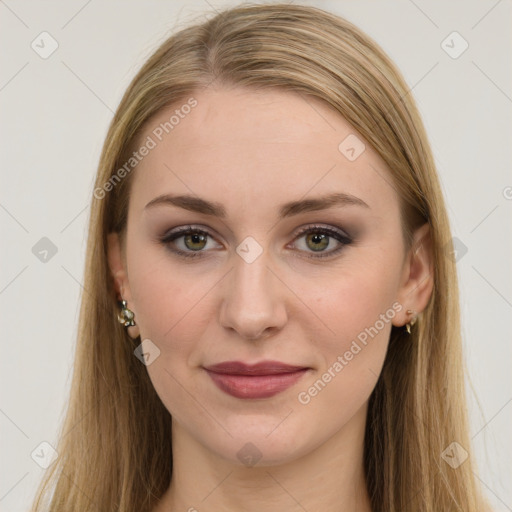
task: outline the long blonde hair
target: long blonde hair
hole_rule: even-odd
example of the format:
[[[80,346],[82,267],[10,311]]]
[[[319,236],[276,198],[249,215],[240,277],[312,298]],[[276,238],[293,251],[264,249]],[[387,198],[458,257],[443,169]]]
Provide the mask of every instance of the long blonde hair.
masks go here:
[[[440,455],[454,441],[470,452],[461,346],[458,287],[455,263],[448,250],[452,236],[432,154],[420,116],[403,77],[377,44],[351,23],[321,9],[293,4],[245,5],[226,10],[203,22],[188,27],[169,37],[141,68],[126,91],[110,125],[100,159],[91,207],[84,282],[71,393],[57,448],[58,456],[39,487],[33,510],[150,512],[167,488],[172,475],[171,416],[157,396],[144,366],[132,353],[140,341],[132,341],[117,320],[118,304],[107,262],[107,233],[125,233],[132,171],[105,193],[97,194],[130,157],[151,118],[164,108],[182,101],[211,84],[257,88],[279,88],[323,100],[348,121],[361,134],[387,164],[401,201],[403,233],[409,249],[413,230],[426,221],[430,224],[433,251],[434,287],[429,304],[410,336],[393,327],[384,368],[369,401],[363,463],[373,511],[443,512],[448,511],[481,512],[484,503],[475,481],[472,457],[453,469]]]

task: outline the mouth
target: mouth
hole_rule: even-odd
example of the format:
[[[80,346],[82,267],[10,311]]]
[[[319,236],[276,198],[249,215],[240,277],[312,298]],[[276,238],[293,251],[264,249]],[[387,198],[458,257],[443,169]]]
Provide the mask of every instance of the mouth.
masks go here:
[[[248,399],[258,399],[271,397],[293,386],[311,368],[300,366],[294,366],[275,361],[265,361],[251,365],[237,361],[228,361],[204,368],[216,386],[224,392],[237,398]]]

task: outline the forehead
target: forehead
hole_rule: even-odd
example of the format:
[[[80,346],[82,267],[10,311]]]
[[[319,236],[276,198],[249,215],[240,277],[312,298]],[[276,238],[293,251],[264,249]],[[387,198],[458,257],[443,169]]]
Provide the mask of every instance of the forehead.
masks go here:
[[[164,193],[193,194],[212,201],[225,203],[227,210],[254,208],[276,209],[279,204],[306,196],[311,197],[334,192],[345,192],[362,198],[376,212],[383,208],[398,210],[398,198],[385,164],[377,154],[342,116],[323,102],[312,97],[275,89],[257,91],[243,88],[201,90],[160,112],[149,122],[141,139],[141,144],[150,140],[152,148],[136,167],[129,208],[140,212],[151,199]]]

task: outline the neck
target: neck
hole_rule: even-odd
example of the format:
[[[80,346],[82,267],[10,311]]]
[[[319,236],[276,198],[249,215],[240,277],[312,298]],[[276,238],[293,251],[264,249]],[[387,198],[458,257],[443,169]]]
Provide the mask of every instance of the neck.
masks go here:
[[[267,512],[307,510],[321,510],[325,512],[372,512],[366,486],[363,467],[364,429],[366,414],[366,405],[342,429],[336,432],[324,443],[306,454],[279,465],[245,467],[225,459],[199,443],[178,423],[173,420],[173,472],[171,484],[154,512],[169,512],[179,510],[194,512],[212,510],[219,512],[245,511],[256,512],[263,510]]]

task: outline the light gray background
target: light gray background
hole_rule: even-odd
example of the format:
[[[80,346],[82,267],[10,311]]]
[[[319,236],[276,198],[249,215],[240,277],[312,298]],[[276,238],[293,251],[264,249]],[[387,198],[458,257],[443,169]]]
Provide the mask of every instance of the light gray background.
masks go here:
[[[0,78],[1,148],[0,222],[2,227],[0,277],[0,307],[2,340],[0,413],[1,447],[0,511],[27,511],[43,471],[30,456],[43,440],[55,446],[57,428],[63,416],[70,383],[80,296],[82,292],[86,226],[95,171],[108,124],[129,80],[161,41],[202,13],[239,2],[213,1],[33,1],[0,0],[1,74]],[[469,455],[477,461],[484,487],[496,511],[512,511],[512,447],[510,433],[512,415],[511,356],[512,268],[512,213],[511,134],[512,101],[511,0],[474,1],[304,1],[344,16],[367,32],[389,53],[403,73],[421,110],[435,155],[455,237],[460,240],[459,267],[466,360],[474,392],[469,392],[473,448]],[[44,60],[30,46],[43,30],[49,32],[60,46],[51,56]],[[441,43],[455,30],[470,44],[467,50],[455,60],[445,52]],[[49,238],[58,250],[43,263],[32,251],[43,236]]]

